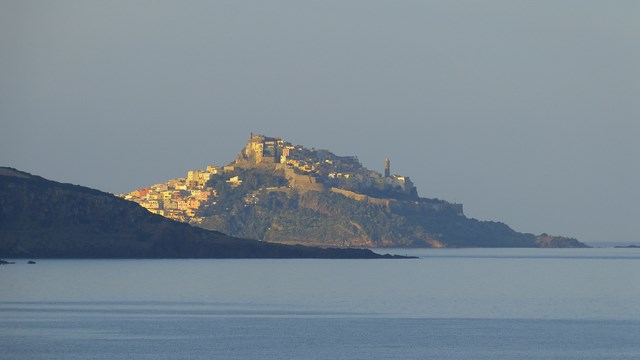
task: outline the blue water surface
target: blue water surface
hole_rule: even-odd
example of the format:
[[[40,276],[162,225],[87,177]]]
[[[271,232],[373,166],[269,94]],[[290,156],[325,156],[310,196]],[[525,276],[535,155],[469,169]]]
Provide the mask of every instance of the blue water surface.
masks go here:
[[[3,359],[384,359],[635,359],[640,358],[640,286],[635,278],[640,271],[640,249],[386,249],[377,251],[419,256],[410,260],[38,260],[36,265],[26,265],[26,259],[15,260],[17,264],[0,267],[0,347]]]

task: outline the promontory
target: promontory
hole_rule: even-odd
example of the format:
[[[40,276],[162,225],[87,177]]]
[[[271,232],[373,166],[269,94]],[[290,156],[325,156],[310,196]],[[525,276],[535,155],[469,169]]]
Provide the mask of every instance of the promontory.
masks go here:
[[[138,203],[152,213],[207,229],[219,231],[236,237],[249,238],[274,243],[345,247],[587,247],[576,239],[545,234],[537,235],[517,232],[502,222],[476,220],[465,216],[462,205],[434,198],[419,197],[417,188],[408,176],[393,174],[390,159],[383,160],[383,173],[365,168],[355,156],[339,156],[330,151],[295,145],[281,138],[251,134],[247,142],[232,162],[220,166],[212,165],[190,171],[183,177],[157,183],[119,196]]]

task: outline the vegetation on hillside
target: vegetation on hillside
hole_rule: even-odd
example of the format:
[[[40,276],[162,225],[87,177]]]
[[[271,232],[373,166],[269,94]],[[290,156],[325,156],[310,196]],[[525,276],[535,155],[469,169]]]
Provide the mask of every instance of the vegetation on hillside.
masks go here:
[[[226,195],[219,198],[225,202],[225,207],[214,207],[201,224],[204,228],[216,229],[236,236],[270,241],[319,245],[344,246],[438,246],[461,247],[475,246],[482,247],[537,247],[541,245],[533,234],[518,233],[503,223],[478,221],[450,211],[439,211],[409,207],[389,207],[355,200],[336,193],[314,191],[299,193],[293,189],[278,191],[270,191],[265,188],[257,188],[254,182],[225,191]],[[269,185],[277,185],[278,179],[262,174],[256,176],[269,179]],[[248,193],[255,194],[255,201],[246,201]],[[444,203],[438,200],[432,200],[437,203]],[[421,199],[424,203],[430,199]],[[563,241],[559,240],[555,246]]]

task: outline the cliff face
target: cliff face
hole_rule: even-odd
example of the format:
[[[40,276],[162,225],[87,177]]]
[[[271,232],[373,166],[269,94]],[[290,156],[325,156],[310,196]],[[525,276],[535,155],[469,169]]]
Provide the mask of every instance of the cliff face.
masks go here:
[[[218,207],[210,207],[199,226],[212,229],[217,229],[236,236],[254,238],[272,242],[304,244],[320,246],[361,247],[585,247],[585,245],[574,239],[544,235],[537,237],[533,234],[519,233],[502,223],[482,221],[465,217],[457,205],[431,199],[423,199],[419,202],[395,200],[375,201],[369,197],[355,198],[346,196],[340,192],[324,191],[309,191],[301,193],[295,189],[261,190],[251,192],[251,203],[236,200],[245,198],[242,187],[222,191]]]
[[[277,258],[300,257],[333,258],[374,258],[378,256],[367,250],[318,249],[300,246],[286,246],[230,237],[219,232],[206,230],[170,220],[150,213],[139,205],[99,191],[80,186],[54,182],[9,168],[0,168],[0,256],[11,258],[27,257],[34,258],[248,258]]]

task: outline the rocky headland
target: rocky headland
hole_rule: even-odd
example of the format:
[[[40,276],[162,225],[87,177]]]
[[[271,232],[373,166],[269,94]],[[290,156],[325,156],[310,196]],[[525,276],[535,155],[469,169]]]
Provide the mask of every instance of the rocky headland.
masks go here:
[[[434,198],[419,197],[417,189],[409,177],[392,173],[390,159],[385,159],[383,173],[365,168],[355,156],[339,156],[327,150],[321,150],[293,144],[280,138],[251,134],[249,140],[231,163],[221,166],[210,165],[203,169],[189,171],[186,177],[159,183],[118,196],[138,203],[153,213],[208,229],[220,231],[237,237],[250,238],[275,243],[346,247],[588,247],[576,239],[545,234],[537,235],[517,232],[502,222],[482,221],[466,217],[462,205]]]

